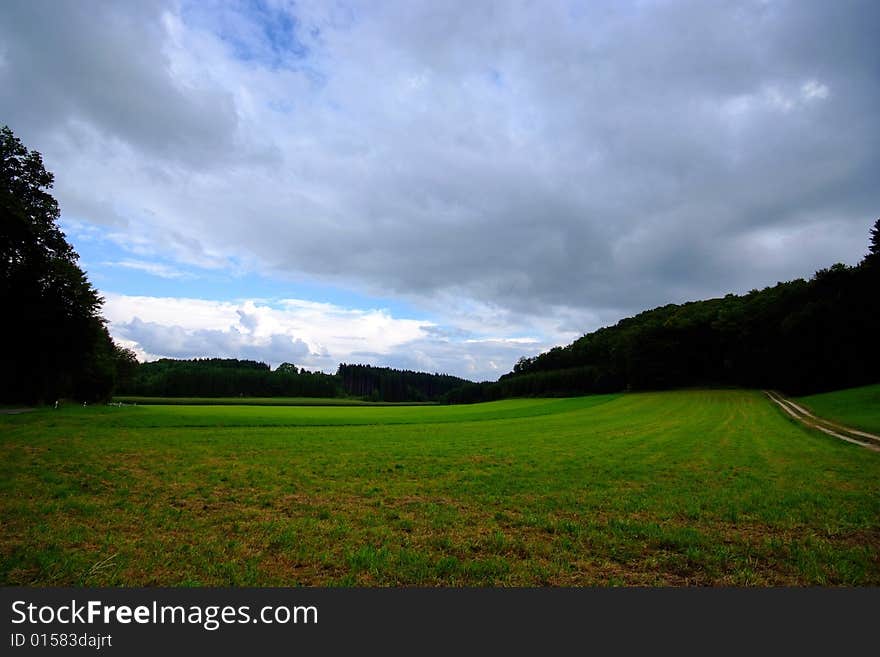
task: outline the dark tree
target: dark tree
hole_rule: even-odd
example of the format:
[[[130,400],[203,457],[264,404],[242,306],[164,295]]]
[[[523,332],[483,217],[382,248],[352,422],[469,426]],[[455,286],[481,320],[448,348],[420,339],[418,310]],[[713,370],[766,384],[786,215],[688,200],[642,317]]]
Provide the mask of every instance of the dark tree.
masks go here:
[[[880,219],[877,219],[870,232],[870,236],[869,251],[863,262],[873,267],[880,265]]]
[[[116,388],[123,387],[130,384],[137,371],[139,364],[136,354],[132,349],[117,347],[115,355]]]
[[[435,401],[448,392],[472,382],[446,374],[419,372],[367,365],[358,365],[341,363],[337,370],[337,376],[341,382],[343,389],[347,394],[375,401],[399,402],[404,401]]]
[[[101,299],[77,264],[78,257],[57,224],[60,213],[57,202],[49,192],[54,176],[44,168],[40,153],[27,149],[7,126],[0,129],[0,293],[5,311],[0,377],[0,399],[12,401],[49,401],[65,395],[88,400],[109,396],[115,378],[116,350],[100,315]]]

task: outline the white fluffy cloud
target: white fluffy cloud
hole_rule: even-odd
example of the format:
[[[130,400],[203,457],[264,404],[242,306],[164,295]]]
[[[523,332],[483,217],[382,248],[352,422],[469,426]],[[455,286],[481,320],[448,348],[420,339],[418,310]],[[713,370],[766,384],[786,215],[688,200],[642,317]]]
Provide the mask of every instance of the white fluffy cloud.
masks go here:
[[[282,347],[289,348],[299,362],[305,357],[311,362],[332,354],[335,358],[365,349],[365,345],[379,353],[386,353],[403,344],[426,336],[430,325],[416,320],[394,318],[382,310],[350,310],[327,304],[295,300],[285,300],[273,306],[248,301],[240,302],[220,302],[194,299],[133,296],[105,293],[104,312],[114,333],[123,338],[136,341],[146,354],[161,356],[197,356],[206,351],[203,346],[200,353],[195,335],[218,348],[207,352],[229,357],[236,355],[234,350],[244,346],[268,348],[267,355],[275,364],[295,358],[285,358]]]
[[[144,359],[163,357],[189,358],[207,356],[249,358],[267,362],[274,366],[286,361],[332,373],[340,362],[359,362],[449,373],[472,379],[492,379],[509,370],[515,360],[530,348],[547,346],[532,338],[473,338],[466,330],[451,334],[430,322],[396,318],[385,310],[353,310],[332,305],[291,299],[271,304],[251,301],[223,302],[195,299],[134,296],[105,293],[104,314],[109,321],[111,332],[121,343],[132,348]]]

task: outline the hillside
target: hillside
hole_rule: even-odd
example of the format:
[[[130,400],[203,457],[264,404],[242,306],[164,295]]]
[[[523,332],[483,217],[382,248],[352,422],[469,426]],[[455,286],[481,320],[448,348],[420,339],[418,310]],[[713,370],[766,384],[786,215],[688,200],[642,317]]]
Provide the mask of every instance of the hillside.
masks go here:
[[[557,347],[532,358],[522,358],[511,373],[501,377],[498,382],[464,386],[446,396],[449,402],[472,402],[513,396],[607,392],[629,389],[664,389],[703,385],[727,385],[778,389],[801,395],[873,383],[880,379],[880,352],[875,348],[880,329],[880,219],[873,228],[870,252],[858,266],[835,265],[817,272],[809,281],[799,279],[739,295],[729,294],[722,298],[658,307],[581,337],[566,347]]]

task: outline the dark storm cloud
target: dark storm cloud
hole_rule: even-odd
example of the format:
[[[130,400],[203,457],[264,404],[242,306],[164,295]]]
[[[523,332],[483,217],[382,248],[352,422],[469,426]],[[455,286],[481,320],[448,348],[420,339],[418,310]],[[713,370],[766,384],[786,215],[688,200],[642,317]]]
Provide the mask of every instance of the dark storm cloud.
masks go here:
[[[865,250],[868,227],[880,211],[880,47],[880,6],[873,2],[693,2],[665,3],[407,3],[300,6],[278,2],[270,13],[225,7],[221,19],[185,4],[6,3],[1,31],[2,116],[35,145],[50,151],[68,189],[99,216],[102,202],[129,220],[131,241],[170,240],[179,258],[238,257],[270,270],[303,273],[376,292],[401,295],[452,318],[472,302],[515,316],[546,317],[546,336],[665,302],[749,289],[811,272],[840,259],[854,264]],[[280,12],[288,12],[282,39],[266,27]]]
[[[190,164],[210,162],[232,146],[238,121],[231,95],[216,88],[199,87],[174,76],[165,45],[168,35],[162,24],[162,6],[157,2],[116,3],[87,1],[81,2],[4,2],[4,19],[0,28],[5,66],[1,69],[4,88],[17,97],[3,102],[4,119],[20,130],[32,132],[73,127],[73,123],[90,127],[104,136],[125,141],[138,153],[156,154],[169,159],[181,159]]]

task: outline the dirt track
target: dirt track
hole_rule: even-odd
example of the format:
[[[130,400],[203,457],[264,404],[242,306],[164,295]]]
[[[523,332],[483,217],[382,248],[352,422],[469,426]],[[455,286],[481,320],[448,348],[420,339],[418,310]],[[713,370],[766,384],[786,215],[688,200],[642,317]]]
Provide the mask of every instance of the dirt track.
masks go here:
[[[851,428],[816,416],[808,410],[803,407],[773,391],[764,391],[767,396],[790,416],[805,425],[823,432],[836,438],[859,445],[871,450],[880,452],[880,436],[856,429]]]

